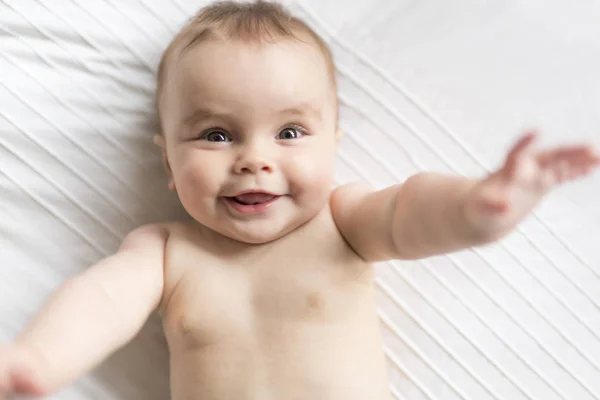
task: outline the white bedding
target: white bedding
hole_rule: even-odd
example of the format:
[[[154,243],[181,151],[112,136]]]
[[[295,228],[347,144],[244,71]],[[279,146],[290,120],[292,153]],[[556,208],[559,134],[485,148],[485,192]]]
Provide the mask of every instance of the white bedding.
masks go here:
[[[11,339],[59,283],[112,251],[126,232],[140,224],[184,215],[167,188],[151,138],[155,130],[152,101],[156,65],[161,51],[180,24],[206,1],[162,0],[1,0],[0,5],[0,341]],[[543,144],[590,139],[600,146],[600,40],[600,3],[592,0],[513,0],[497,1],[467,0],[374,1],[306,0],[291,5],[330,42],[338,63],[343,127],[347,133],[339,157],[337,181],[364,179],[379,187],[401,181],[418,170],[437,170],[479,175],[498,165],[508,147],[525,127],[536,126],[544,130]],[[378,293],[392,388],[395,399],[540,400],[600,400],[600,173],[591,178],[558,189],[516,233],[496,245],[423,261],[382,264],[378,269]],[[52,398],[59,399],[92,399],[163,400],[168,397],[167,354],[159,324],[154,319],[134,342],[119,352],[98,369]]]

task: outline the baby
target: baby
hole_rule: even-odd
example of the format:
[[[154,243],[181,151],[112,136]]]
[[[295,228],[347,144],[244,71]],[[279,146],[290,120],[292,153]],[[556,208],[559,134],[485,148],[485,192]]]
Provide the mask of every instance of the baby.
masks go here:
[[[162,152],[170,189],[175,191],[191,218],[188,222],[161,223],[138,228],[126,236],[118,252],[64,283],[17,339],[0,350],[0,399],[16,394],[43,396],[55,392],[95,366],[134,337],[154,310],[161,315],[170,353],[171,387],[173,400],[390,400],[374,295],[374,262],[395,259],[416,259],[494,242],[512,231],[555,185],[590,173],[599,163],[600,159],[590,145],[536,151],[534,133],[524,135],[512,149],[501,169],[479,180],[423,172],[385,190],[375,190],[364,184],[349,184],[332,190],[334,158],[340,138],[334,64],[326,44],[304,23],[288,14],[281,6],[264,2],[242,4],[227,2],[205,7],[176,37],[165,52],[159,68],[157,101],[162,131],[154,140]]]

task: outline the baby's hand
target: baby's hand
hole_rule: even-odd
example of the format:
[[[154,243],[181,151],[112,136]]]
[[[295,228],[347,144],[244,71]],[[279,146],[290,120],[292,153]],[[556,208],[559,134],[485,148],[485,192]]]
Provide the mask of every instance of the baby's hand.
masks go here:
[[[467,198],[465,211],[468,221],[473,224],[476,232],[485,236],[492,240],[500,238],[511,230],[532,211],[545,194],[560,183],[578,178],[588,174],[600,164],[600,157],[591,145],[565,146],[538,152],[533,148],[537,133],[530,133],[523,136],[510,152],[503,167],[477,184]]]
[[[38,396],[42,395],[41,386],[37,383],[33,373],[33,363],[34,357],[30,356],[25,350],[13,345],[0,346],[0,400],[7,400],[12,399],[14,395],[33,396]]]

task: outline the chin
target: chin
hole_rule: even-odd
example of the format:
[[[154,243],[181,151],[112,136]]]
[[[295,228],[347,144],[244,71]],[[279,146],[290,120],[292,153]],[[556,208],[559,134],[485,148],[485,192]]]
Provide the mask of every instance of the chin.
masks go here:
[[[233,236],[229,236],[230,238],[242,243],[253,245],[257,245],[264,244],[275,241],[284,235],[262,235],[264,236],[256,235],[238,235]]]
[[[231,229],[220,233],[240,242],[251,244],[255,244],[255,245],[268,243],[277,240],[297,228],[296,224],[280,227],[275,226],[272,222],[270,226],[252,228],[251,226]]]

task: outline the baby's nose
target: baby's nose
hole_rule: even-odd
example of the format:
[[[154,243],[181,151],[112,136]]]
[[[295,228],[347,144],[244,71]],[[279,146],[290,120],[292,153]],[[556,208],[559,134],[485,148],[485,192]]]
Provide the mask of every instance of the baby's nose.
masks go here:
[[[234,169],[235,173],[240,174],[249,173],[256,174],[260,172],[272,172],[273,168],[272,164],[263,156],[257,152],[247,152],[241,155],[239,159],[235,162]]]

